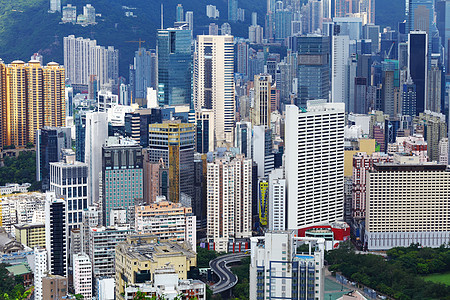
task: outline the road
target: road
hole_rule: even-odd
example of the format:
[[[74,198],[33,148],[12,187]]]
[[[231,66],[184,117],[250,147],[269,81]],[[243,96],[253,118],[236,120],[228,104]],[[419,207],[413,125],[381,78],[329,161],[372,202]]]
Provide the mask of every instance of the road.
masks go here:
[[[231,263],[240,262],[242,258],[249,256],[249,254],[241,253],[232,254],[221,256],[213,260],[209,263],[211,270],[219,277],[219,281],[210,287],[214,294],[220,293],[229,290],[237,284],[238,280],[237,276],[233,274],[228,266]]]

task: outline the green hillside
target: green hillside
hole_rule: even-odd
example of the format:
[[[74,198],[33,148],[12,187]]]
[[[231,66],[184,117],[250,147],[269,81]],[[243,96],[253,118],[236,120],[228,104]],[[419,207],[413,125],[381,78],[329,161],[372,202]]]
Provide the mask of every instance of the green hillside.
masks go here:
[[[63,56],[62,41],[63,37],[72,34],[83,37],[96,39],[100,45],[112,45],[120,50],[120,75],[128,77],[128,65],[132,62],[133,54],[138,44],[125,42],[141,39],[147,42],[143,45],[154,49],[156,32],[160,25],[160,1],[152,0],[63,0],[63,5],[70,3],[77,6],[77,13],[81,14],[83,5],[90,2],[103,17],[97,17],[98,25],[85,27],[69,24],[60,24],[61,13],[48,14],[49,0],[0,0],[0,57],[7,63],[17,59],[28,61],[32,53],[39,51],[44,55],[45,62],[52,60],[63,64]],[[185,12],[190,10],[194,11],[194,20],[195,34],[208,33],[208,24],[212,21],[206,17],[206,4],[215,4],[220,11],[221,18],[215,21],[219,26],[227,20],[227,0],[164,0],[164,23],[166,27],[172,25],[175,18],[175,8],[178,3],[182,2]],[[239,7],[246,9],[246,22],[232,24],[232,33],[237,36],[247,37],[252,10],[258,12],[258,23],[263,25],[266,8],[266,0],[240,0]],[[388,6],[387,0],[377,0],[377,22],[384,26],[396,24],[403,16],[404,1],[390,1]],[[122,6],[134,7],[136,18],[126,17]],[[398,7],[393,7],[394,3]]]

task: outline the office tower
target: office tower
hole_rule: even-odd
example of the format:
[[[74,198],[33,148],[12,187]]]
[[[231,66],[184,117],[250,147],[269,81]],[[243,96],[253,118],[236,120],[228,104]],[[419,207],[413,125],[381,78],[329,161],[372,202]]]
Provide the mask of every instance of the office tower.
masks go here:
[[[85,160],[85,137],[86,133],[85,126],[86,120],[85,115],[77,114],[76,114],[74,118],[76,138],[75,139],[75,143],[76,161],[84,162]]]
[[[131,286],[143,281],[153,281],[155,278],[155,270],[165,265],[174,269],[178,275],[180,279],[187,279],[187,274],[190,269],[196,265],[196,254],[185,245],[168,242],[158,242],[153,236],[147,235],[135,235],[127,237],[127,240],[118,244],[116,248],[115,265],[115,287],[116,299],[121,300],[128,299],[123,296],[126,286]],[[124,274],[135,274],[139,276],[127,276]]]
[[[258,181],[258,201],[257,205],[258,217],[257,221],[258,221],[260,226],[262,226],[266,227],[268,222],[268,216],[269,212],[268,212],[269,190],[269,186],[268,182],[266,178],[259,178]]]
[[[197,242],[196,233],[196,217],[192,213],[192,208],[183,206],[181,203],[175,203],[168,201],[166,201],[164,197],[157,197],[156,202],[145,206],[136,206],[135,223],[135,228],[138,233],[143,234],[151,234],[157,237],[161,241],[167,241],[183,243],[187,242],[190,244],[192,251],[196,252],[196,246]]]
[[[127,212],[127,222],[131,222],[131,217],[134,213],[135,200],[139,199],[143,199],[143,160],[142,147],[138,144],[128,139],[122,139],[114,137],[109,137],[104,145],[102,149],[102,190],[103,210],[103,219],[106,226],[110,226],[110,220],[111,210],[118,208],[124,208]],[[118,191],[120,181],[120,194]]]
[[[263,125],[258,126],[253,126],[253,133],[252,137],[253,143],[253,152],[252,156],[253,160],[257,163],[258,167],[258,177],[267,177],[274,168],[274,159],[272,141],[272,130]]]
[[[331,99],[333,103],[344,103],[348,104],[347,97],[348,90],[347,89],[348,62],[349,56],[349,41],[350,43],[349,36],[343,35],[341,36],[333,36],[332,53],[333,51],[332,62],[332,76],[331,81],[332,85],[331,92]],[[348,110],[348,105],[346,105],[346,109]]]
[[[176,22],[183,22],[184,20],[184,10],[182,4],[178,4],[176,8]]]
[[[246,158],[252,158],[252,126],[251,122],[237,122],[236,125],[235,140],[234,147],[236,147],[239,151],[239,153],[245,155]]]
[[[334,17],[333,20],[335,28],[339,28],[339,35],[344,36],[349,36],[350,41],[351,40],[360,40],[362,36],[362,19],[357,17]]]
[[[81,37],[77,38],[73,35],[64,38],[64,65],[66,69],[66,76],[69,80],[72,86],[82,86],[86,87],[89,83],[90,78],[93,74],[97,77],[100,87],[112,80],[116,83],[118,82],[118,60],[119,54],[118,50],[111,46],[105,47],[97,45],[96,40],[85,39]]]
[[[45,277],[48,271],[48,261],[47,263],[48,256],[47,251],[43,248],[38,247],[34,248],[34,263],[35,267],[34,272],[34,296],[36,300],[44,300],[42,293],[42,281],[43,277]]]
[[[192,32],[193,32],[193,28],[194,20],[193,11],[187,11],[185,15],[185,21],[188,25],[188,29]]]
[[[114,266],[115,248],[117,244],[125,240],[127,236],[134,232],[131,230],[129,225],[122,225],[118,226],[102,227],[91,227],[89,230],[89,245],[88,252],[93,268],[93,276],[96,278],[105,276],[106,277],[110,277],[114,276]]]
[[[416,111],[415,115],[417,115],[425,110],[426,98],[427,84],[428,56],[428,37],[425,31],[411,31],[408,36],[408,73],[411,78],[416,86]]]
[[[65,200],[57,198],[54,192],[47,192],[45,202],[45,220],[46,242],[46,249],[48,252],[48,261],[49,273],[54,275],[67,276],[68,270],[68,255],[67,238],[68,234],[67,229],[67,205]]]
[[[162,29],[158,30],[157,41],[158,73],[158,103],[160,106],[169,105],[190,105],[192,101],[191,77],[192,65],[191,31],[180,28],[171,28],[167,29]]]
[[[63,299],[67,297],[68,293],[68,280],[66,276],[50,274],[45,277],[43,277],[42,281],[43,299]]]
[[[60,128],[52,127],[45,127],[38,130],[36,134],[36,181],[42,181],[42,188],[44,191],[50,189],[50,163],[62,160],[62,149],[68,149],[72,147],[71,129],[67,127]]]
[[[150,87],[156,89],[156,76],[157,72],[156,61],[156,53],[152,50],[147,50],[142,47],[135,52],[134,61],[134,68],[135,72],[134,81],[134,85],[133,89],[134,93],[132,96],[133,103],[137,103],[141,106],[144,106],[146,104],[147,92],[147,88]],[[129,105],[127,103],[122,105]]]
[[[108,114],[103,112],[91,112],[86,114],[85,141],[85,163],[87,163],[89,168],[88,183],[88,195],[89,205],[99,201],[100,194],[99,193],[99,180],[102,167],[102,147],[108,136]]]
[[[394,154],[394,163],[386,164],[375,164],[373,172],[367,172],[366,228],[366,242],[369,250],[385,250],[395,247],[407,247],[412,243],[418,243],[425,247],[439,247],[447,242],[450,236],[450,232],[447,215],[447,208],[450,197],[448,188],[450,184],[450,172],[446,171],[447,166],[434,163],[419,164],[419,157],[399,154]]]
[[[168,195],[167,199],[172,202],[178,203],[183,194],[193,198],[193,183],[194,169],[193,165],[195,138],[195,129],[194,124],[171,121],[160,124],[149,124],[149,145],[148,149],[149,161],[155,163],[162,161],[165,166],[168,170]]]
[[[268,217],[268,230],[285,230],[286,212],[286,180],[284,175],[284,171],[282,168],[271,170],[268,179],[269,186]]]
[[[274,15],[275,17],[275,31],[274,29],[275,36],[275,40],[281,42],[282,42],[291,35],[291,24],[293,17],[293,13],[289,9],[285,9],[279,8],[281,9],[277,9]]]
[[[439,60],[438,58],[431,58],[431,66],[429,70],[427,70],[428,74],[427,75],[427,95],[426,100],[427,102],[425,108],[430,111],[438,113],[441,113],[441,98],[442,86],[441,77],[443,72],[440,67]]]
[[[195,111],[196,117],[196,136],[195,134],[196,142],[196,152],[201,153],[206,153],[214,151],[214,111],[211,109],[202,108],[200,111]]]
[[[409,33],[411,31],[418,30],[425,31],[429,36],[436,31],[434,23],[434,1],[430,0],[406,0],[406,33]]]
[[[416,96],[417,98],[416,86],[412,80],[409,76],[407,80],[403,85],[402,90],[402,115],[406,115],[413,116],[416,114],[416,105],[417,101]]]
[[[234,140],[235,112],[234,77],[234,41],[233,36],[225,36],[199,35],[197,38],[197,51],[195,56],[194,77],[194,103],[196,111],[202,108],[213,109],[214,113],[215,133],[215,145],[218,147],[232,144]]]
[[[419,126],[424,126],[424,136],[427,142],[427,154],[430,161],[439,161],[439,143],[442,139],[447,137],[447,126],[444,115],[428,111],[423,112],[425,113],[421,113],[413,119],[413,124],[416,128]]]
[[[61,12],[61,0],[50,0],[50,12]]]
[[[272,80],[272,76],[265,74],[261,74],[254,77],[254,87],[255,93],[254,100],[254,104],[251,111],[251,118],[253,126],[258,126],[262,125],[268,128],[271,126],[270,120],[271,116],[271,100]]]
[[[383,96],[382,94],[383,100],[383,110],[388,116],[392,117],[396,116],[395,109],[397,105],[395,102],[395,93],[397,89],[395,77],[398,73],[398,66],[397,71],[393,64],[383,61],[382,64],[383,79],[382,90]]]
[[[325,274],[324,265],[324,246],[325,240],[321,238],[296,237],[295,231],[269,231],[262,237],[251,237],[250,277],[249,292],[250,299],[276,299],[280,298],[289,299],[325,299],[324,288],[324,278]],[[309,243],[309,253],[297,253],[297,247],[304,243]]]
[[[75,294],[83,295],[87,299],[91,299],[93,294],[92,273],[92,266],[90,261],[89,256],[83,253],[75,254],[73,258],[73,282]]]
[[[242,42],[237,44],[237,72],[242,74],[246,76],[247,74],[248,76],[248,68],[249,50],[249,46],[246,42]]]
[[[380,42],[379,33],[380,35],[380,26],[378,25],[371,24],[367,24],[363,26],[363,38],[366,39],[370,39],[371,41],[371,54],[375,54],[379,52]]]
[[[228,243],[236,238],[247,238],[251,236],[252,179],[252,159],[246,159],[242,154],[233,159],[221,159],[217,158],[214,162],[207,164],[207,240],[214,243],[215,250],[229,252]]]
[[[344,156],[344,103],[325,103],[321,101],[309,101],[305,112],[301,112],[298,107],[290,105],[286,106],[285,142],[287,195],[288,199],[286,210],[287,214],[287,228],[292,229],[323,222],[331,222],[343,218]],[[320,149],[311,145],[320,145]]]
[[[228,20],[234,22],[236,22],[238,19],[238,0],[228,0]]]
[[[297,38],[298,66],[297,74],[298,80],[298,88],[297,97],[299,106],[306,106],[307,100],[318,99],[328,99],[330,90],[329,65],[330,53],[329,38],[325,36],[310,35],[306,36],[301,36]]]
[[[67,161],[65,162],[56,162],[50,163],[50,191],[55,192],[56,196],[59,197],[64,198],[67,203],[67,221],[68,231],[70,232],[75,228],[80,228],[82,224],[82,214],[83,210],[88,208],[87,180],[88,174],[88,165],[85,163],[74,161]]]

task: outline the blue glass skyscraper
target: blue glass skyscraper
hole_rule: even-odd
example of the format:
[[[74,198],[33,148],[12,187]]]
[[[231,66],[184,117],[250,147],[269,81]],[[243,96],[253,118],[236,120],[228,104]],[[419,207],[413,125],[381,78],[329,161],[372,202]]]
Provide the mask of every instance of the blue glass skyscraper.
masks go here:
[[[157,44],[158,60],[158,102],[160,106],[169,105],[180,105],[187,104],[191,105],[192,99],[192,84],[191,80],[192,64],[191,30],[185,30],[181,28],[171,28],[167,29],[162,29],[158,30]]]

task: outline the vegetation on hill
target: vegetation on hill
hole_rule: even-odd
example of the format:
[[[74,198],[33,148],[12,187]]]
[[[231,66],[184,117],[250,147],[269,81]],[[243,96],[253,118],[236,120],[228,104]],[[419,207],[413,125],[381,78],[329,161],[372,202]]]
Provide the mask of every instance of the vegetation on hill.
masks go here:
[[[350,243],[341,243],[339,249],[327,252],[326,259],[330,265],[329,270],[341,272],[347,279],[363,284],[392,297],[403,300],[412,299],[450,299],[450,286],[442,284],[429,282],[425,282],[421,276],[432,273],[441,273],[450,271],[450,248],[442,247],[436,249],[432,248],[422,248],[414,244],[409,247],[405,248],[400,247],[391,249],[387,253],[389,259],[385,259],[381,256],[368,254],[356,254]]]
[[[14,276],[6,270],[7,264],[0,264],[0,300],[18,300],[25,299],[24,296],[29,294],[29,292],[26,292],[23,282],[23,278],[20,276]]]
[[[0,168],[0,185],[2,186],[8,183],[31,183],[32,185],[29,189],[29,191],[35,191],[40,189],[39,183],[36,180],[36,155],[35,151],[21,151],[18,157],[4,157],[4,166]]]
[[[250,261],[250,257],[246,257],[242,259],[240,264],[232,267],[231,269],[234,274],[238,277],[238,281],[237,285],[233,288],[233,294],[235,298],[233,299],[238,300],[242,300],[249,299],[249,273]]]

